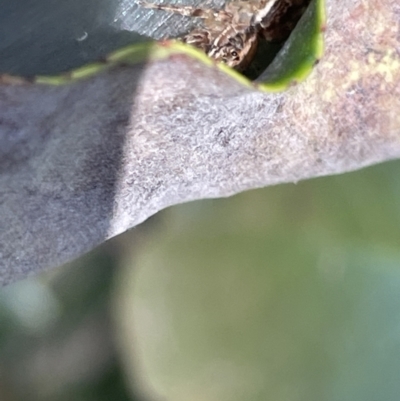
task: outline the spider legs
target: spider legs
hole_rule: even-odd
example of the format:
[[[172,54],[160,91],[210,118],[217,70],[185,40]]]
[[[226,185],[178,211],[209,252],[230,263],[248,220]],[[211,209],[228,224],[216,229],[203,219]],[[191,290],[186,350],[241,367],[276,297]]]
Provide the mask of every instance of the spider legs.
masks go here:
[[[192,7],[194,6],[175,5],[159,4],[151,3],[141,0],[137,0],[137,4],[145,8],[160,10],[191,17],[196,17],[204,19],[210,19],[223,22],[231,18],[231,17],[226,11],[222,10],[216,10],[204,8]]]

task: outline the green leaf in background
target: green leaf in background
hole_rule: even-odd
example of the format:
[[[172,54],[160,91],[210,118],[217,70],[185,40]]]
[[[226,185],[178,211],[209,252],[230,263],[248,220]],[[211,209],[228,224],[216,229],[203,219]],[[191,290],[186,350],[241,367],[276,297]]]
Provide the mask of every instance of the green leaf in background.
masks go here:
[[[323,51],[323,28],[326,19],[325,12],[325,0],[313,0],[287,42],[267,69],[257,80],[262,83],[261,88],[270,91],[272,90],[279,91],[286,89],[290,84],[304,80],[308,75],[317,61],[322,57]]]
[[[400,331],[398,322],[400,318],[400,207],[399,162],[337,177],[332,177],[249,192],[224,200],[198,202],[170,209],[165,215],[164,230],[127,261],[118,281],[116,309],[121,356],[134,389],[141,388],[149,399],[212,401],[302,401],[371,401],[375,400],[396,401],[400,390]]]
[[[122,63],[135,64],[172,56],[179,53],[193,57],[209,65],[216,65],[202,52],[176,41],[172,41],[165,44],[148,42],[145,37],[132,33],[110,29],[110,20],[122,2],[110,1],[98,6],[104,28],[94,25],[89,34],[77,26],[92,26],[93,22],[88,25],[87,16],[74,16],[76,28],[66,27],[58,21],[63,21],[63,15],[76,14],[81,7],[73,1],[67,6],[59,7],[55,4],[44,1],[39,3],[15,10],[10,10],[11,17],[5,12],[4,20],[9,24],[10,18],[25,20],[29,12],[41,14],[45,24],[38,24],[36,19],[32,25],[23,28],[32,33],[26,36],[13,35],[0,45],[6,55],[0,63],[0,73],[36,75],[35,82],[42,84],[62,85],[78,79],[87,78],[108,68]],[[257,88],[268,91],[285,90],[291,83],[301,81],[308,75],[316,61],[322,56],[322,28],[325,22],[325,0],[313,0],[293,33],[272,63],[258,80]],[[114,51],[107,57],[98,50],[93,52],[91,44],[87,49],[84,41],[81,45],[79,35],[83,32],[90,40],[99,41],[105,33],[101,30],[108,29],[103,49],[110,49],[122,43],[126,44],[130,37],[133,43]],[[250,85],[251,81],[222,63],[217,63],[218,68],[246,85]],[[53,37],[45,36],[43,29],[55,32],[61,30]],[[69,66],[76,67],[65,73]],[[52,75],[42,74],[51,70]],[[29,63],[26,63],[25,57],[29,57]],[[271,56],[260,54],[267,59]],[[34,57],[30,52],[35,49]],[[90,0],[85,0],[94,7]],[[125,18],[129,19],[129,12]],[[78,65],[84,61],[85,65]],[[61,31],[62,26],[65,30]]]

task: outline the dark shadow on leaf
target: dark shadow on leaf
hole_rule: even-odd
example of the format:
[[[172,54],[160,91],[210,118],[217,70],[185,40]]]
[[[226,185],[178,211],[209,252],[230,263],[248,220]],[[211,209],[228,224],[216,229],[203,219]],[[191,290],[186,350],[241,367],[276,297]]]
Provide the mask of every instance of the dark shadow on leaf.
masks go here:
[[[128,68],[121,65],[87,78],[61,85],[33,84],[0,84],[0,206],[2,210],[0,218],[0,250],[2,278],[7,282],[17,275],[69,261],[71,248],[87,251],[103,241],[109,231],[109,223],[113,218],[115,193],[120,172],[127,129],[135,118],[133,114],[137,86],[141,79],[144,62]],[[50,0],[14,2],[7,0],[1,4],[0,23],[0,72],[25,77],[48,74],[55,75],[97,60],[135,39],[143,40],[139,35],[124,31],[119,31],[111,25],[119,2],[104,0],[72,0],[67,2]],[[27,240],[30,245],[23,249],[20,245]],[[110,74],[115,74],[115,78],[109,79]]]

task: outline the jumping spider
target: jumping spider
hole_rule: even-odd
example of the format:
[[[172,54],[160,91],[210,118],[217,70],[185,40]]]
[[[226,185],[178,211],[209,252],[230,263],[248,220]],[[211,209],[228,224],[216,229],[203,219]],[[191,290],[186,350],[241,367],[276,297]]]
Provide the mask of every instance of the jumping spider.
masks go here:
[[[181,38],[182,41],[203,50],[209,57],[222,62],[239,71],[244,71],[252,61],[255,55],[259,41],[263,38],[268,41],[280,41],[287,37],[309,2],[309,0],[234,0],[226,4],[224,8],[217,10],[206,8],[149,3],[145,1],[138,0],[138,4],[144,7],[176,13],[187,16],[203,18],[203,27],[195,29]]]

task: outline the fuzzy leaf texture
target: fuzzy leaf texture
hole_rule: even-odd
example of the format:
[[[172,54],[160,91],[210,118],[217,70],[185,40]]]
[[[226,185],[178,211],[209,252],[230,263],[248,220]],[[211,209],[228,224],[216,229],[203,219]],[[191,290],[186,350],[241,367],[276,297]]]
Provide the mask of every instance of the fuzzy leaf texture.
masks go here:
[[[197,199],[229,196],[244,190],[350,171],[400,157],[400,7],[397,0],[325,0],[324,55],[318,55],[316,42],[312,55],[295,46],[307,61],[296,73],[280,66],[287,58],[277,59],[260,79],[266,84],[251,84],[225,68],[218,68],[196,52],[176,45],[167,46],[140,44],[132,51],[118,50],[100,63],[91,62],[136,40],[143,40],[130,30],[135,21],[156,35],[163,26],[175,27],[174,23],[152,24],[152,16],[147,20],[126,12],[127,3],[86,0],[88,12],[83,11],[82,2],[73,1],[64,3],[44,0],[34,5],[27,3],[22,13],[16,12],[12,1],[3,4],[5,21],[1,21],[0,140],[0,283],[6,284],[34,272],[60,265],[81,255],[110,238],[127,230],[168,206]],[[284,92],[264,92],[275,85],[274,90],[290,87]],[[27,83],[24,77],[41,75]],[[321,59],[314,68],[315,54]],[[291,52],[289,44],[283,51]]]

